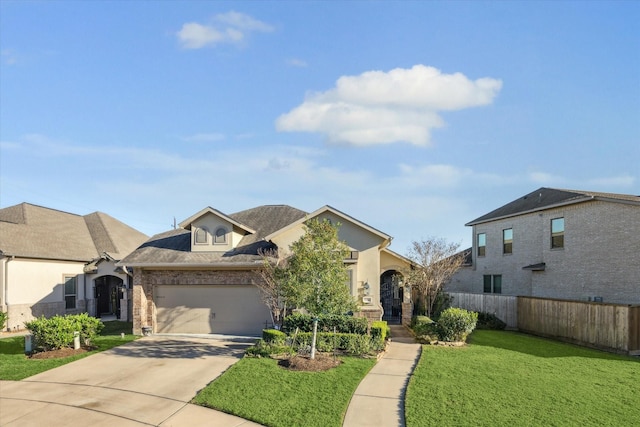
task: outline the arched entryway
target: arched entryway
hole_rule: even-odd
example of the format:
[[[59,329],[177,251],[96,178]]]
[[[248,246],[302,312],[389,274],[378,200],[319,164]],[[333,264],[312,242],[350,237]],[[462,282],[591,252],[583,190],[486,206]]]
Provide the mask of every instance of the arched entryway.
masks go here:
[[[125,291],[122,279],[118,277],[109,275],[107,276],[102,276],[94,280],[95,286],[96,310],[96,317],[102,317],[108,315],[115,315],[118,319],[120,316],[120,301],[123,297],[123,292]]]
[[[397,324],[401,323],[402,316],[403,288],[402,281],[403,277],[401,273],[396,270],[388,270],[381,275],[380,282],[381,286],[380,291],[381,304],[384,310],[383,319],[389,323],[393,323]]]

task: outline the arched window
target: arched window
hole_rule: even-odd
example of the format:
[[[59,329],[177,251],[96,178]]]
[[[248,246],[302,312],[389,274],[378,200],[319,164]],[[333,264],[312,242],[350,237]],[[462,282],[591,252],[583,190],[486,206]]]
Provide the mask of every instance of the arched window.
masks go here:
[[[219,227],[216,231],[214,237],[214,244],[226,244],[227,240],[226,239],[227,230],[223,227]]]
[[[206,244],[208,240],[207,236],[208,234],[206,229],[204,228],[196,228],[195,233],[194,239],[196,244]]]

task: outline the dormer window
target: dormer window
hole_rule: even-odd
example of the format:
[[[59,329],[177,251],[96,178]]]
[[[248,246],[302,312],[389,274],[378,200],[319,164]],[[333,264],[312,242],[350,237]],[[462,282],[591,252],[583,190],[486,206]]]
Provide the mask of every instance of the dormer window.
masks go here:
[[[208,233],[206,229],[204,228],[196,228],[195,232],[194,233],[194,240],[195,244],[207,244],[208,242]]]
[[[216,231],[214,237],[214,244],[226,244],[227,242],[226,236],[227,234],[227,230],[223,227],[219,227]]]

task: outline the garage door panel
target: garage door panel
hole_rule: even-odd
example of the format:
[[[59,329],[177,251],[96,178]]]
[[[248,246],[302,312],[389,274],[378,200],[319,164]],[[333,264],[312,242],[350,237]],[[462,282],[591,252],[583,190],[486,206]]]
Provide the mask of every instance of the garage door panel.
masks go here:
[[[166,286],[154,287],[154,299],[156,303],[156,331],[160,333],[211,333],[259,336],[266,323],[270,321],[270,314],[266,306],[261,302],[259,290],[253,286],[234,285],[226,286],[219,285],[203,286],[190,285],[172,286]]]

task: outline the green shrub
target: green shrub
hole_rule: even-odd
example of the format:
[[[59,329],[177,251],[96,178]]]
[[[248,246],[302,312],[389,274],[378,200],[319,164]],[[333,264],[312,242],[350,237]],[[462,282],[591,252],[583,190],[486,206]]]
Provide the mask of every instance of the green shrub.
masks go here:
[[[294,350],[290,346],[268,343],[263,340],[259,340],[256,344],[246,349],[246,353],[248,356],[261,357],[270,357],[273,355],[289,354],[293,354]]]
[[[367,334],[368,323],[365,318],[358,318],[347,315],[320,315],[318,318],[318,332],[334,332],[343,333]],[[300,313],[294,313],[284,318],[283,329],[285,332],[292,333],[298,328],[300,332],[312,332],[313,328],[313,316]]]
[[[437,323],[438,338],[442,341],[452,342],[455,341],[465,341],[467,336],[473,331],[476,325],[478,317],[478,313],[469,311],[459,308],[449,308],[442,313]]]
[[[386,321],[374,321],[371,325],[370,331],[371,337],[371,347],[373,350],[380,351],[384,349],[386,340],[387,340],[390,334],[390,328]]]
[[[417,337],[424,341],[431,341],[437,339],[438,335],[437,330],[437,324],[427,316],[413,316],[411,324],[411,328]]]
[[[432,312],[431,314],[433,319],[437,321],[442,313],[447,309],[451,307],[451,303],[454,299],[449,294],[445,292],[440,289],[437,293],[434,300],[432,308]]]
[[[262,337],[265,342],[274,345],[284,345],[286,340],[287,335],[283,332],[279,330],[273,329],[264,329],[262,332]]]
[[[372,345],[372,339],[369,335],[342,333],[336,333],[318,332],[316,340],[316,349],[321,352],[331,352],[337,350],[341,350],[351,355],[363,355],[368,354],[376,347]],[[305,349],[311,346],[312,340],[312,332],[301,332],[296,335],[294,346],[295,350]]]
[[[478,315],[478,319],[476,329],[504,330],[506,327],[506,323],[491,313],[479,312]]]
[[[104,326],[100,320],[89,316],[85,313],[81,314],[61,316],[56,315],[50,318],[41,317],[25,323],[26,328],[29,329],[34,336],[36,347],[46,350],[53,350],[73,346],[74,332],[79,332],[81,341],[86,345],[89,345],[92,339],[97,336]]]
[[[4,330],[6,323],[8,319],[8,313],[0,311],[0,330]]]

